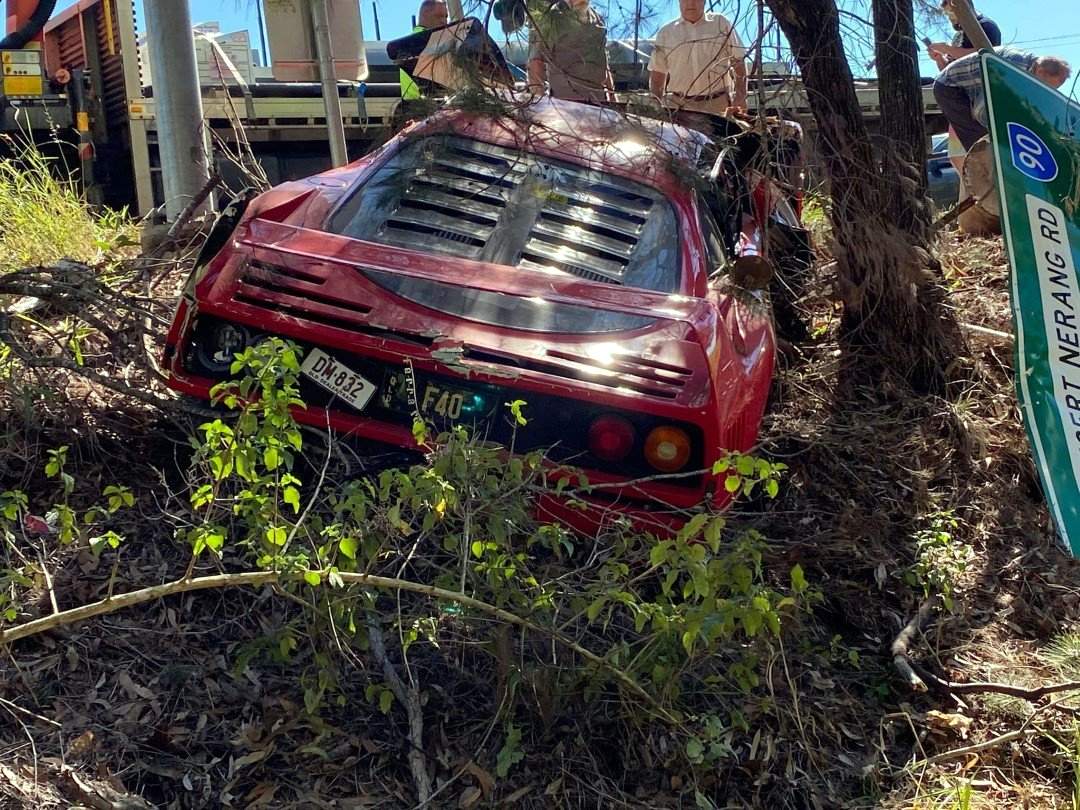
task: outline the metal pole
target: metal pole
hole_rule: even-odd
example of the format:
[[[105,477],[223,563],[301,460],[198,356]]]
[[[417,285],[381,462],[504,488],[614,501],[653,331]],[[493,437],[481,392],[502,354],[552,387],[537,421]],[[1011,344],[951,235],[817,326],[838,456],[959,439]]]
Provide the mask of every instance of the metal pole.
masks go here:
[[[209,178],[207,150],[204,130],[201,93],[196,61],[190,13],[187,0],[145,0],[146,28],[151,65],[157,135],[165,198],[166,219],[172,222],[206,185]]]
[[[377,3],[373,2],[372,5],[373,14],[376,37],[376,41],[381,41],[381,33],[378,12]]]
[[[348,160],[343,121],[334,62],[326,0],[309,0],[324,103],[332,165],[336,167],[345,165]]]
[[[975,13],[969,0],[952,0],[952,4],[957,14],[958,21],[967,37],[975,48],[979,50],[988,49],[992,50],[992,46]]]
[[[267,46],[267,40],[263,9],[263,0],[256,0],[257,21],[260,45],[260,52],[262,60],[262,67],[270,67],[270,61]]]
[[[639,60],[639,37],[642,8],[642,0],[635,0],[634,26],[633,47],[633,63],[636,68]]]
[[[766,32],[765,23],[765,11],[764,0],[757,0],[757,14],[758,36],[756,56],[754,70],[758,100],[758,117],[762,132],[766,131],[764,124],[765,114],[764,52]]]

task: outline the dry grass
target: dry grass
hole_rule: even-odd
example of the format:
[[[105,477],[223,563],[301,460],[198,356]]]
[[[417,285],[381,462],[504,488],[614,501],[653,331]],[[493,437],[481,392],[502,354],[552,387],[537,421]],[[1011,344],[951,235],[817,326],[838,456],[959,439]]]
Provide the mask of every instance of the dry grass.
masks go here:
[[[915,609],[921,593],[904,580],[917,556],[916,537],[945,512],[958,518],[949,543],[974,552],[973,563],[955,572],[956,612],[938,618],[916,655],[923,664],[952,680],[995,681],[1033,686],[1070,679],[1080,610],[1077,565],[1056,543],[1044,505],[1013,392],[1011,339],[969,331],[970,353],[979,363],[980,379],[955,400],[869,397],[854,383],[840,384],[839,352],[834,340],[837,315],[824,277],[813,305],[819,340],[804,360],[781,371],[765,433],[765,447],[793,467],[787,500],[761,519],[761,530],[783,542],[787,560],[794,554],[825,589],[827,600],[815,631],[836,634],[860,653],[861,671],[832,670],[828,674],[848,695],[814,717],[840,741],[856,726],[862,772],[873,787],[860,795],[852,782],[842,806],[899,808],[1072,807],[1077,757],[1072,749],[1075,694],[1033,705],[997,695],[969,697],[964,705],[909,693],[898,680],[883,649]],[[961,323],[1012,333],[1006,259],[999,240],[963,239],[946,232],[939,247],[953,305]],[[1031,734],[975,754],[925,762],[951,750],[992,739],[1025,726]],[[963,734],[940,728],[928,712],[932,709],[968,717]]]
[[[34,146],[16,142],[8,138],[8,145],[15,159],[0,161],[0,222],[4,223],[0,235],[0,268],[5,272],[20,268],[52,264],[63,257],[95,265],[119,246],[131,243],[135,234],[132,225],[123,214],[109,211],[94,213],[72,182],[59,179],[50,158]]]

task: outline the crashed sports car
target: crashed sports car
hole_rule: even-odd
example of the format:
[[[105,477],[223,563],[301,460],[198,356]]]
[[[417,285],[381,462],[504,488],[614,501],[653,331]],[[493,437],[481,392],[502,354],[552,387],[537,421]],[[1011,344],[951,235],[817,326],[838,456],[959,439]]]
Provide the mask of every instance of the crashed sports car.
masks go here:
[[[582,469],[594,487],[586,509],[570,508],[553,494],[538,505],[546,516],[591,533],[610,515],[626,515],[641,525],[671,528],[700,503],[724,506],[728,496],[711,465],[730,451],[747,451],[755,442],[773,372],[775,340],[767,293],[737,288],[729,278],[742,262],[758,267],[765,223],[798,231],[784,193],[736,168],[698,132],[591,106],[545,98],[507,115],[448,108],[410,127],[356,163],[234,203],[220,218],[186,288],[163,352],[172,388],[207,400],[212,385],[228,377],[234,354],[272,334],[292,340],[303,349],[301,422],[371,442],[416,450],[412,427],[415,413],[438,427],[461,423],[491,441],[522,451],[544,448],[552,462]],[[522,399],[528,424],[514,427],[506,405]]]

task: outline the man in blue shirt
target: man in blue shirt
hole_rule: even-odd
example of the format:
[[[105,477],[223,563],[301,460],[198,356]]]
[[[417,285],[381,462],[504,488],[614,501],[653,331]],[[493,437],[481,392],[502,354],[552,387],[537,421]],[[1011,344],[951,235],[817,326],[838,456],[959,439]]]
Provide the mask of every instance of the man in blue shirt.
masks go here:
[[[949,20],[956,33],[950,43],[939,42],[927,44],[927,52],[941,71],[948,63],[974,52],[976,49],[962,28],[951,0],[942,0],[941,5],[942,10]],[[995,21],[976,12],[977,18],[992,47],[996,48],[1001,45],[1001,32]]]
[[[966,152],[986,133],[988,120],[983,88],[982,68],[980,54],[972,53],[948,63],[934,81],[934,94],[942,111],[950,123]],[[1033,75],[1044,83],[1055,89],[1061,87],[1070,75],[1071,69],[1066,61],[1057,57],[1039,57],[1027,52],[1006,48],[997,49],[997,55]]]
[[[928,43],[927,48],[928,55],[932,58],[939,70],[943,70],[950,62],[975,52],[977,50],[962,28],[952,0],[941,0],[941,10],[949,20],[956,33],[950,43],[940,42]],[[958,173],[962,175],[963,161],[967,153],[951,126],[948,132],[948,154],[950,161]],[[996,48],[1001,46],[1001,32],[995,21],[976,12],[976,18],[992,47]],[[965,195],[962,183],[960,193],[962,199]]]

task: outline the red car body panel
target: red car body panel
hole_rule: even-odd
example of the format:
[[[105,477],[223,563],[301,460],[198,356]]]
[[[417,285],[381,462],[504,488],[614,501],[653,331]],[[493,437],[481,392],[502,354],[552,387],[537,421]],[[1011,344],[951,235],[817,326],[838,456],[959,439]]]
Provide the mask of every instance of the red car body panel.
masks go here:
[[[168,336],[165,357],[172,388],[205,399],[215,380],[192,373],[182,361],[197,318],[211,317],[394,366],[497,386],[528,402],[531,395],[556,397],[698,427],[703,470],[728,451],[746,451],[753,445],[770,388],[775,349],[772,324],[765,306],[720,293],[711,283],[696,198],[671,165],[702,136],[668,126],[644,139],[633,129],[620,141],[626,120],[604,109],[552,100],[536,106],[527,124],[446,112],[411,128],[351,166],[271,190],[252,202],[228,243],[208,264],[181,303]],[[319,230],[345,198],[411,138],[441,132],[534,153],[619,176],[656,188],[671,204],[679,229],[680,292],[671,294],[582,279],[567,273],[534,271],[386,245]],[[649,318],[648,325],[628,331],[562,334],[498,326],[430,308],[395,294],[357,269],[375,271],[493,294]],[[691,487],[659,475],[631,481],[598,465],[583,465],[596,494],[583,512],[554,497],[542,499],[541,512],[587,532],[599,529],[609,511],[665,532],[686,518],[662,515],[660,508],[687,510],[705,501],[723,507],[729,497],[709,470]],[[405,448],[416,448],[409,426],[367,416],[346,406],[296,411],[298,421]],[[749,220],[744,240],[755,241],[754,226]]]

